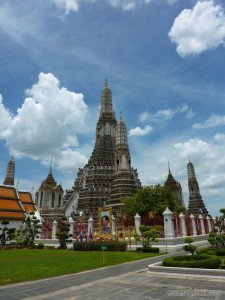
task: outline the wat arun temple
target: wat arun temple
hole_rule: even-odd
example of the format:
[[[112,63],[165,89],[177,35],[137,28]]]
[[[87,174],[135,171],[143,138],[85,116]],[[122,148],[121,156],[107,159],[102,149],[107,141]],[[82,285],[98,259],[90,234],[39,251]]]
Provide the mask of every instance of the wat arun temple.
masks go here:
[[[58,219],[64,215],[67,217],[72,217],[75,221],[81,216],[86,220],[91,216],[94,220],[98,220],[98,208],[105,209],[112,208],[112,213],[115,218],[120,214],[121,208],[121,199],[127,196],[133,195],[141,186],[137,170],[132,167],[131,162],[131,158],[128,143],[126,126],[121,116],[117,122],[113,108],[111,91],[106,80],[101,95],[101,105],[99,117],[96,127],[96,138],[93,151],[87,163],[83,168],[79,168],[74,184],[71,189],[64,192],[62,186],[56,183],[53,176],[51,165],[48,175],[41,185],[35,196],[35,202],[41,215],[44,219],[53,220]],[[208,214],[200,193],[198,183],[196,178],[193,164],[190,161],[187,166],[188,173],[189,203],[188,211],[191,213],[199,213],[199,209]],[[179,206],[185,206],[183,198],[182,188],[179,182],[175,180],[169,168],[168,176],[164,186],[174,194],[176,201]]]
[[[87,220],[91,217],[96,221],[98,220],[99,208],[104,209],[112,209],[112,213],[115,218],[121,213],[121,198],[135,194],[141,186],[137,170],[132,167],[131,162],[131,158],[128,143],[126,126],[120,115],[118,122],[116,119],[112,103],[112,94],[106,79],[101,95],[101,105],[99,117],[96,127],[96,138],[94,148],[90,157],[86,165],[78,170],[77,176],[71,189],[64,191],[61,185],[56,182],[53,176],[51,164],[47,177],[41,184],[38,190],[35,194],[35,204],[38,211],[44,220],[54,221],[59,219],[64,216],[71,217],[76,221],[82,216],[83,220]],[[207,215],[208,211],[203,202],[195,172],[194,166],[190,160],[187,165],[188,181],[189,199],[188,212],[194,214],[202,213]],[[183,198],[182,188],[179,182],[175,180],[169,168],[167,179],[163,185],[172,192],[179,206],[185,206]],[[14,188],[15,161],[11,159],[8,164],[5,181],[2,186],[2,194],[0,184],[0,199],[5,199],[4,190]],[[21,193],[21,207],[30,204],[33,200],[25,201]],[[4,207],[0,207],[3,212],[1,219],[8,210]],[[14,218],[10,210],[9,218]]]
[[[101,95],[101,106],[99,118],[96,127],[96,139],[93,151],[86,165],[78,170],[77,177],[71,190],[66,192],[65,199],[65,208],[67,211],[72,204],[75,213],[81,212],[85,215],[94,217],[98,215],[98,208],[108,207],[112,207],[115,216],[120,212],[120,198],[134,194],[141,185],[138,175],[137,170],[132,168],[131,163],[131,158],[128,143],[126,126],[121,116],[117,122],[112,103],[112,94],[106,79]]]

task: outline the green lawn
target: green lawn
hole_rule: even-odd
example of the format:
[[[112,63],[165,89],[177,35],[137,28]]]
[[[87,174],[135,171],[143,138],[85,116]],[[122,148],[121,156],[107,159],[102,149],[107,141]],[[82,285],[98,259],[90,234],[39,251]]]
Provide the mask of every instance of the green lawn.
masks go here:
[[[47,278],[89,270],[99,268],[105,266],[109,266],[151,257],[159,255],[154,253],[119,252],[104,252],[104,266],[103,263],[103,252],[87,252],[83,251],[81,252],[70,250],[31,249],[15,249],[13,250],[0,250],[0,285],[4,285],[14,283]]]

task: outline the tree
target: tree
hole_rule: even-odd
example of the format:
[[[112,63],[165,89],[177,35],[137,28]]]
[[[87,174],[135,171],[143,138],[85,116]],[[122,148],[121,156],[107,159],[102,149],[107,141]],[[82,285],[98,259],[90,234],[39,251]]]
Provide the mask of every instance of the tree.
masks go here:
[[[67,249],[67,243],[71,242],[73,240],[69,240],[69,236],[70,237],[74,236],[71,234],[69,234],[70,229],[70,225],[68,221],[67,223],[67,219],[66,217],[62,217],[59,221],[58,228],[57,238],[59,239],[59,243],[60,243],[59,249]]]
[[[157,239],[158,235],[157,231],[154,227],[142,225],[140,225],[139,228],[140,232],[141,230],[141,235],[140,235],[137,233],[134,234],[134,236],[135,240],[140,242],[142,245],[143,249],[146,249],[151,248],[151,242],[157,242]]]
[[[188,245],[183,246],[183,250],[185,250],[187,252],[191,252],[192,256],[193,256],[197,249],[197,246],[191,244],[194,242],[194,238],[190,237],[186,237],[184,240],[184,242],[188,244]]]
[[[209,234],[208,242],[212,245],[218,248],[225,248],[225,235],[224,231],[225,225],[224,226],[225,218],[225,208],[222,208],[220,211],[221,214],[215,223],[215,227]]]
[[[0,235],[0,242],[2,246],[5,246],[7,241],[10,241],[12,238],[12,229],[10,229],[6,226],[9,224],[9,220],[5,219],[1,221],[1,223],[3,226],[3,228],[0,228],[0,229],[2,232]]]
[[[24,229],[18,230],[16,232],[14,236],[14,237],[18,244],[21,244],[22,246],[29,247],[34,247],[35,243],[36,242],[34,242],[37,235],[40,234],[40,227],[41,229],[40,220],[34,215],[36,214],[32,211],[33,212],[29,212],[24,222]]]
[[[153,211],[157,214],[162,214],[164,210],[168,207],[172,211],[176,211],[177,209],[175,196],[168,189],[158,184],[154,186],[146,186],[139,189],[133,196],[126,197],[121,200],[122,204],[122,214],[127,214],[133,217],[138,213],[141,217],[149,213],[147,212]]]

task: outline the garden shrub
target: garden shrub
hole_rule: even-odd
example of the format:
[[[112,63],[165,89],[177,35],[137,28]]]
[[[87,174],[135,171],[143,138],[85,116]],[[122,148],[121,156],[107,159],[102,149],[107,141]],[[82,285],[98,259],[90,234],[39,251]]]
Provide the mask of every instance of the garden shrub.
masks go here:
[[[102,241],[93,241],[81,242],[77,241],[73,243],[73,250],[80,251],[99,251],[103,250],[101,248],[102,246],[106,246],[107,247],[106,251],[126,251],[127,249],[127,242],[120,242]]]
[[[224,256],[225,256],[225,250],[224,248],[218,249],[220,248],[205,248],[207,249],[202,249],[196,252],[200,254],[204,253],[209,255]]]
[[[193,256],[176,256],[168,258],[163,259],[163,266],[175,267],[194,268],[214,269],[218,269],[221,263],[221,262],[220,258],[214,256],[203,254],[197,254]]]
[[[36,247],[38,249],[43,249],[44,247],[44,243],[41,242],[40,241]]]
[[[144,248],[142,247],[137,247],[136,252],[152,253],[159,253],[159,248],[155,247]]]

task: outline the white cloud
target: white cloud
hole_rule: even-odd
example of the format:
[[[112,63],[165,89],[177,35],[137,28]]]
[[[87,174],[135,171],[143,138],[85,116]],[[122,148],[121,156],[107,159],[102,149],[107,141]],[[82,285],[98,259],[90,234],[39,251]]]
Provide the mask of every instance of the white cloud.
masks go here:
[[[211,128],[219,126],[224,126],[225,124],[225,116],[213,115],[202,124],[198,123],[193,124],[193,128],[196,129],[202,129]]]
[[[69,14],[70,12],[74,12],[78,11],[79,7],[78,1],[76,0],[49,0],[52,2],[59,8],[60,8],[64,9],[66,14]]]
[[[219,46],[220,45],[224,45],[225,33],[225,17],[223,8],[220,4],[216,5],[213,0],[207,1],[198,1],[196,5],[191,9],[184,9],[180,14],[175,20],[173,25],[169,33],[170,40],[177,44],[177,51],[181,57],[185,57],[185,56],[198,54],[202,52]]]
[[[104,1],[102,0],[49,0],[52,2],[59,8],[62,9],[64,9],[66,14],[69,14],[70,12],[74,12],[78,11],[81,4],[86,3],[94,3],[100,1]],[[107,3],[114,7],[116,7],[120,8],[125,11],[128,11],[133,10],[139,5],[148,4],[154,0],[103,0]]]
[[[8,1],[3,1],[0,4],[0,26],[1,32],[18,42],[21,42],[24,36],[32,37],[36,35],[40,27],[40,19],[42,19],[42,15],[33,7],[32,3],[27,2],[22,5],[18,1],[18,3],[14,2],[13,4]]]
[[[217,142],[225,142],[225,134],[222,134],[218,133],[214,136],[214,140]]]
[[[26,157],[43,160],[52,155],[54,160],[59,167],[65,167],[65,153],[70,153],[75,159],[74,161],[70,161],[70,157],[67,158],[72,169],[76,164],[76,159],[81,160],[83,165],[84,159],[84,155],[77,152],[76,148],[79,144],[77,134],[81,132],[82,128],[85,124],[85,118],[88,112],[87,107],[83,100],[83,95],[68,91],[66,88],[60,86],[58,79],[51,73],[45,74],[41,72],[37,83],[33,85],[31,89],[27,90],[27,96],[21,108],[17,109],[17,115],[12,118],[4,107],[0,104],[0,112],[5,114],[5,122],[1,118],[0,138],[6,141],[11,153],[16,157]]]
[[[173,4],[179,0],[168,0],[166,1],[170,4]]]
[[[141,122],[143,122],[147,120],[149,120],[150,116],[150,114],[146,111],[142,113],[139,118]]]
[[[149,112],[145,111],[139,116],[140,121],[143,122],[147,121],[162,122],[162,120],[168,120],[172,119],[175,115],[184,113],[186,114],[185,117],[188,118],[192,118],[194,114],[187,104],[183,104],[182,106],[179,106],[174,109],[170,108],[169,108],[162,110],[157,111],[155,114],[150,114]]]
[[[129,136],[143,136],[152,132],[153,128],[151,126],[147,125],[146,124],[145,128],[142,129],[139,127],[134,128],[129,131]]]
[[[10,124],[12,120],[12,116],[9,111],[5,108],[3,103],[2,101],[2,97],[0,94],[0,134],[2,130],[6,130],[9,125]]]
[[[207,142],[197,138],[193,139],[190,139],[189,141],[182,143],[181,142],[174,145],[174,149],[179,153],[179,157],[180,156],[187,159],[190,155],[190,158],[195,157],[198,155],[204,156],[206,158],[211,158],[215,155],[210,146]]]

